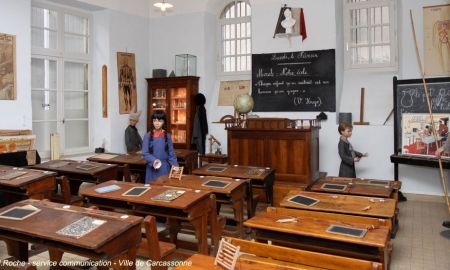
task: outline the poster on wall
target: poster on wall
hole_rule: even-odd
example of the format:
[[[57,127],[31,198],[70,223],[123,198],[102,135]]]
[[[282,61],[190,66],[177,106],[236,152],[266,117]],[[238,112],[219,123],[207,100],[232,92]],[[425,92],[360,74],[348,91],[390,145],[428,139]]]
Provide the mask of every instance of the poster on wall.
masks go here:
[[[423,7],[424,47],[424,56],[425,74],[428,76],[441,76],[443,75],[450,76],[450,36],[449,38],[450,30],[450,4],[445,5]]]
[[[250,92],[250,80],[242,80],[238,81],[220,81],[219,96],[218,105],[221,106],[233,106],[235,97],[238,95],[243,94],[249,94]]]
[[[16,100],[16,52],[16,36],[7,34],[0,33],[0,100]]]
[[[436,139],[433,135],[432,129],[432,125],[437,132],[437,143],[438,147],[442,147],[446,140],[448,135],[448,127],[450,116],[450,114],[433,114],[434,124],[431,123],[430,115],[426,113],[404,113],[402,116],[402,154],[419,155],[424,156],[435,157],[436,147]],[[441,156],[449,157],[448,153]]]
[[[119,94],[119,114],[128,114],[132,112],[132,109],[136,109],[137,98],[136,83],[135,58],[134,53],[117,52],[117,56],[118,74],[119,88],[118,86]]]

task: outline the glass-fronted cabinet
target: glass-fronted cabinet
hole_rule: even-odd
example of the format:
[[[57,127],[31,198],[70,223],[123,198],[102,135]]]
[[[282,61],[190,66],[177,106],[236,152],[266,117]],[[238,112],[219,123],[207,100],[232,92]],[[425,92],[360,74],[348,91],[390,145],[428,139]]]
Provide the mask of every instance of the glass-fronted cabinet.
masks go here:
[[[156,78],[146,79],[148,84],[148,99],[147,122],[147,131],[152,127],[152,125],[150,117],[154,110],[161,110],[166,112],[169,121],[168,128],[172,136],[175,148],[180,149],[190,149],[193,123],[195,114],[195,106],[194,97],[198,92],[198,85],[199,77],[189,76],[182,77]]]

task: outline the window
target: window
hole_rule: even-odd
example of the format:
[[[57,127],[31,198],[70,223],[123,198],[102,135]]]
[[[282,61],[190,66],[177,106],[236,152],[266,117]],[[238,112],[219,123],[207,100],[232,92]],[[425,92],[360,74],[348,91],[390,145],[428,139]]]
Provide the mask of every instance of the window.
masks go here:
[[[243,1],[235,0],[227,5],[223,10],[220,16],[221,39],[220,40],[220,54],[221,66],[220,70],[223,75],[248,74],[251,70],[251,8],[248,1]]]
[[[387,68],[395,70],[398,66],[397,53],[396,30],[396,0],[344,0],[344,19],[345,61],[347,69],[360,68]]]
[[[89,45],[90,41],[90,19],[89,15],[65,8],[42,5],[38,3],[33,3],[31,14],[31,40],[32,50],[31,63],[32,111],[33,133],[37,136],[36,147],[43,157],[50,157],[50,133],[56,133],[60,134],[60,149],[62,154],[71,154],[89,151],[90,146],[89,131],[89,77],[90,55]]]

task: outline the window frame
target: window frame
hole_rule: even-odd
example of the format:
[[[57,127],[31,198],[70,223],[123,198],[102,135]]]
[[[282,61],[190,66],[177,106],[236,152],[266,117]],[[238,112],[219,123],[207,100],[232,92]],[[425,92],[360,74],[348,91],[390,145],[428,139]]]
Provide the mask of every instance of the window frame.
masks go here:
[[[344,63],[345,70],[362,70],[385,71],[398,71],[399,64],[398,55],[397,16],[397,0],[369,0],[361,2],[349,3],[349,0],[343,0],[343,13],[344,47]],[[388,5],[389,11],[389,34],[390,62],[388,63],[373,63],[372,52],[373,47],[380,44],[375,45],[372,41],[372,37],[370,31],[373,26],[370,20],[371,16],[370,12],[368,12],[367,19],[367,26],[368,30],[367,33],[368,43],[367,47],[369,51],[369,63],[363,64],[352,63],[352,54],[350,45],[351,43],[351,30],[358,27],[350,26],[350,14],[351,10],[366,9],[379,7],[383,7]],[[383,44],[388,45],[383,42]]]
[[[56,130],[60,135],[60,149],[62,155],[68,155],[92,152],[92,129],[93,125],[92,102],[93,95],[92,86],[92,54],[93,44],[92,40],[93,26],[93,16],[88,11],[80,10],[68,6],[49,4],[38,1],[32,1],[31,9],[35,7],[39,8],[48,9],[57,12],[57,44],[56,49],[37,47],[31,44],[31,55],[30,60],[34,58],[41,59],[47,59],[56,60]],[[64,94],[67,92],[64,86],[65,62],[88,64],[87,78],[88,82],[86,91],[79,89],[79,92],[83,92],[87,93],[88,98],[87,105],[88,113],[87,118],[81,119],[88,122],[87,138],[88,146],[67,148],[65,141],[66,137],[66,128],[65,124],[67,116],[65,115]],[[74,34],[65,30],[64,23],[66,14],[82,17],[88,19],[88,24],[87,35],[79,35],[87,37],[88,41],[87,53],[65,52],[65,34]],[[43,151],[40,155],[44,158],[50,158],[50,151]],[[47,120],[37,120],[32,117],[32,123],[44,122]],[[76,121],[81,120],[78,118],[71,118],[66,121]],[[32,86],[31,91],[40,90]],[[30,25],[32,29],[35,27]]]
[[[218,36],[217,40],[218,56],[217,67],[218,73],[218,77],[226,80],[241,79],[250,79],[252,70],[251,71],[252,45],[253,26],[252,21],[252,9],[249,16],[241,17],[236,17],[228,19],[222,18],[222,15],[227,7],[231,4],[236,4],[240,2],[245,2],[251,9],[250,0],[233,0],[231,1],[227,1],[218,12],[218,25],[217,30]],[[232,40],[236,41],[241,40],[250,40],[250,52],[247,56],[250,56],[250,69],[246,71],[235,71],[225,72],[223,69],[222,61],[224,57],[223,52],[224,40],[222,36],[222,27],[227,24],[232,24],[236,25],[239,23],[247,23],[248,21],[250,24],[250,37],[246,38],[237,38],[237,34]],[[238,56],[236,52],[233,56],[235,60],[235,65],[237,68],[237,58]],[[247,55],[248,54],[239,54],[239,56]],[[235,46],[235,53],[237,50],[237,46]]]

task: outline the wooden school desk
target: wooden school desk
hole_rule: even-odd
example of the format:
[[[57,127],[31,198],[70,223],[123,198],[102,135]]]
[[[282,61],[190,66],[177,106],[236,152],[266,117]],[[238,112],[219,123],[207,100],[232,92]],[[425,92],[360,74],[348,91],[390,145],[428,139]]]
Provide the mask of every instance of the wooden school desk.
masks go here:
[[[291,191],[282,201],[280,205],[283,207],[307,210],[312,211],[319,211],[352,215],[372,217],[376,218],[387,219],[387,225],[394,236],[398,228],[398,223],[396,211],[396,203],[394,199],[388,198],[381,198],[357,196],[313,192],[299,191]],[[299,195],[319,200],[319,202],[313,205],[309,206],[289,201],[292,198]]]
[[[48,171],[35,170],[23,168],[19,168],[10,166],[0,165],[0,177],[6,177],[6,178],[0,180],[0,191],[5,193],[4,197],[7,197],[8,202],[14,202],[28,198],[37,199],[50,199],[55,188],[55,179],[56,173]],[[23,174],[10,179],[6,179],[9,174],[17,172]]]
[[[125,218],[120,214],[72,206],[67,209],[65,205],[44,201],[38,201],[30,199],[16,203],[0,209],[0,213],[16,206],[31,205],[41,210],[23,220],[15,220],[0,218],[0,236],[5,239],[8,245],[8,253],[22,261],[28,261],[28,243],[43,245],[48,247],[51,261],[60,262],[64,251],[89,258],[93,260],[111,261],[111,266],[115,269],[135,269],[135,266],[125,267],[119,265],[118,260],[128,260],[135,263],[136,257],[136,252],[141,240],[141,226],[142,218],[129,215]],[[85,235],[78,238],[57,233],[61,229],[85,217],[92,217],[106,222]]]
[[[201,190],[197,191],[186,189],[184,194],[172,201],[159,201],[152,198],[168,190],[174,189],[173,187],[157,186],[150,186],[149,190],[140,196],[125,196],[121,194],[134,187],[146,187],[142,184],[124,182],[118,181],[110,181],[82,190],[79,194],[88,199],[88,203],[107,209],[122,209],[141,214],[158,216],[168,218],[170,227],[169,229],[171,242],[175,243],[177,239],[177,235],[181,228],[180,221],[189,221],[194,227],[198,243],[198,251],[203,254],[208,254],[207,231],[208,218],[210,217],[211,208],[209,192]],[[96,189],[111,185],[116,185],[121,188],[117,190],[104,193],[98,193]],[[215,230],[212,234],[216,234]]]
[[[231,238],[225,238],[229,243],[240,247],[240,252],[244,253],[239,256],[236,265],[236,269],[245,270],[256,270],[267,269],[288,270],[297,269],[308,270],[317,269],[346,270],[352,269],[365,270],[382,270],[384,266],[380,263],[338,256],[322,253],[296,249],[273,245],[249,241],[241,239]],[[175,268],[175,270],[223,270],[220,266],[214,265],[214,257],[196,254],[184,261],[192,266],[182,265]]]
[[[234,178],[247,179],[251,179],[251,184],[253,188],[259,189],[263,189],[267,203],[273,204],[273,186],[275,178],[275,170],[270,168],[249,166],[244,166],[216,164],[207,164],[207,165],[197,169],[191,173],[198,175],[217,176]],[[214,168],[225,168],[221,171],[214,170]]]
[[[216,196],[217,202],[229,204],[233,207],[235,219],[237,223],[237,231],[242,238],[243,236],[243,213],[244,201],[246,198],[246,192],[248,186],[246,180],[240,180],[229,178],[207,176],[187,175],[182,176],[181,180],[170,178],[166,175],[158,177],[154,182],[153,180],[152,185],[159,185],[186,188],[197,190],[203,190],[213,192]],[[222,188],[218,187],[204,186],[203,184],[211,180],[216,180],[229,183],[228,186]],[[247,200],[252,199],[247,196]]]
[[[319,192],[334,193],[341,193],[351,195],[369,196],[373,197],[394,198],[398,203],[398,193],[401,186],[401,182],[399,181],[380,180],[374,179],[350,178],[340,177],[326,177],[318,180],[310,185],[307,189],[311,191]],[[345,185],[345,188],[342,190],[330,189],[326,188],[325,184],[332,184]]]
[[[253,231],[254,238],[259,241],[271,241],[275,244],[336,255],[378,262],[388,265],[391,248],[389,236],[390,230],[386,227],[369,225],[365,220],[370,219],[365,217],[352,216],[292,209],[286,209],[269,207],[265,213],[259,213],[251,219],[246,221],[244,225],[250,227]],[[338,225],[361,229],[372,228],[367,230],[366,234],[361,238],[326,232],[331,225]],[[277,220],[289,219],[296,218],[298,221],[282,223]]]
[[[30,168],[41,170],[54,171],[59,175],[63,175],[68,177],[70,181],[70,186],[72,195],[78,195],[79,188],[82,183],[85,182],[93,183],[97,184],[109,180],[117,178],[118,166],[113,164],[104,164],[100,163],[79,161],[69,160],[53,160],[37,165],[30,166]],[[83,165],[92,165],[97,167],[90,169],[82,169],[79,167]]]
[[[129,165],[130,170],[132,173],[141,174],[141,181],[144,182],[145,176],[146,166],[147,162],[140,153],[129,154],[107,153],[103,153],[90,157],[86,159],[93,162],[108,163],[120,165]],[[185,167],[185,173],[191,173],[193,169],[197,168],[198,161],[197,160],[198,156],[196,151],[192,150],[180,149],[175,149],[175,154],[176,154],[179,165]]]

